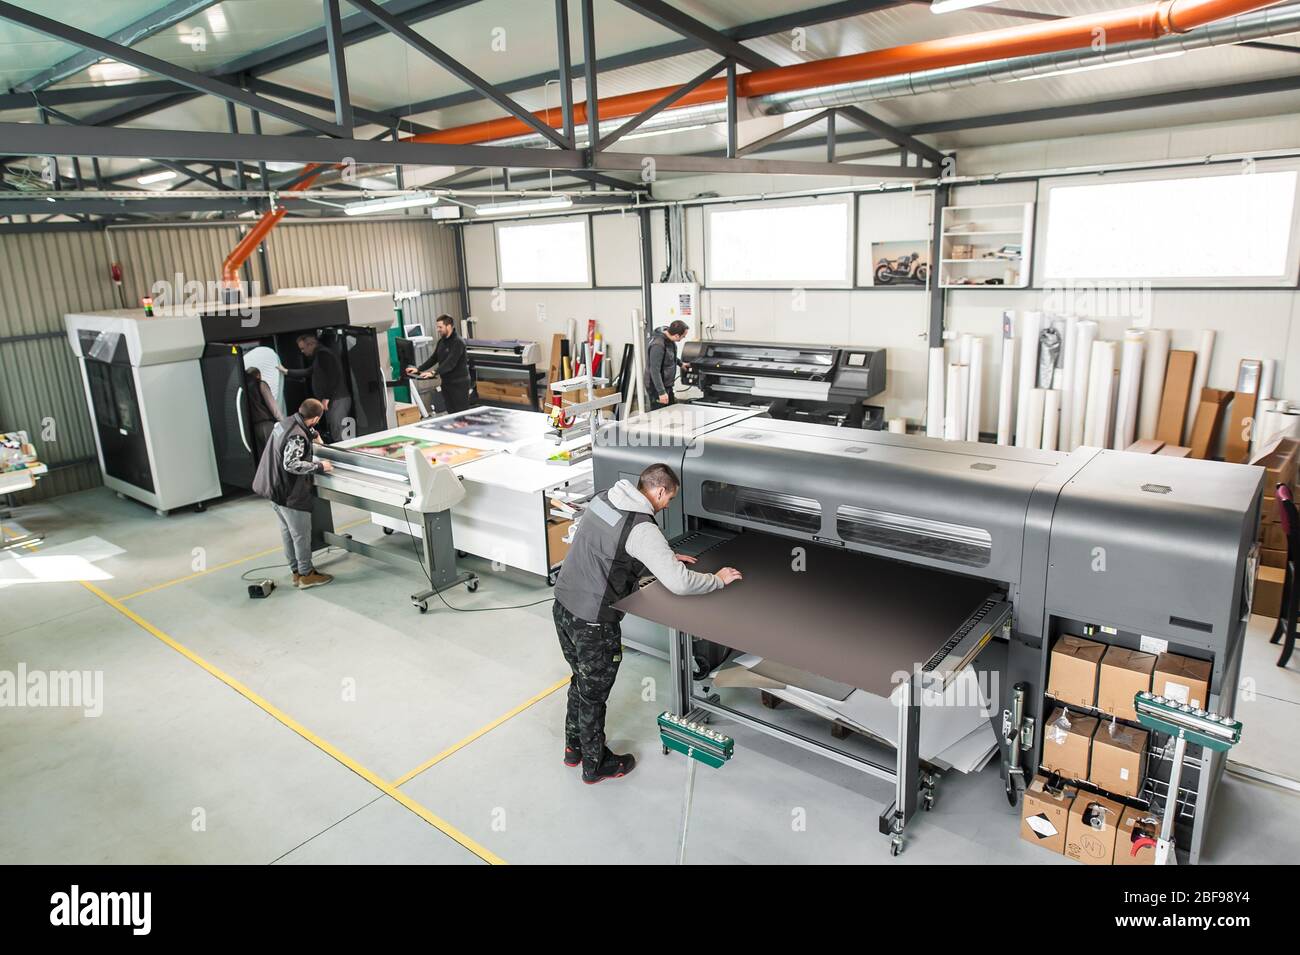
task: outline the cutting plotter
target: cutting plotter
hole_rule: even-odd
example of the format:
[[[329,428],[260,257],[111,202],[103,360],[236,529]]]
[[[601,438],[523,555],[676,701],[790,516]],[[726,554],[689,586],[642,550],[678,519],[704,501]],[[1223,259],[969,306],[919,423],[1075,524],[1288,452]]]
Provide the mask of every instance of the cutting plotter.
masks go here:
[[[883,427],[883,408],[865,405],[866,400],[883,392],[886,386],[886,354],[884,349],[859,347],[706,340],[688,342],[682,347],[683,383],[700,387],[704,403],[743,407],[763,407],[772,417],[823,424],[878,429]]]
[[[897,846],[910,815],[933,798],[934,773],[916,754],[925,693],[972,664],[1002,703],[989,715],[998,738],[1004,784],[1013,805],[1040,762],[1049,651],[1057,635],[1071,632],[1132,649],[1161,649],[1212,662],[1209,710],[1228,716],[1233,710],[1246,620],[1263,471],[1247,466],[1082,448],[1067,454],[822,426],[760,417],[714,418],[665,429],[656,418],[675,414],[670,407],[612,425],[599,435],[593,459],[598,490],[655,462],[669,463],[682,477],[682,492],[662,517],[668,537],[701,554],[700,570],[721,559],[747,574],[741,583],[704,597],[675,598],[645,587],[620,606],[669,629],[675,712],[715,713],[894,783],[896,797],[879,822]],[[730,704],[708,686],[721,644],[900,701],[897,745],[881,759],[782,725],[779,714]],[[1154,746],[1148,764],[1148,799],[1177,801],[1180,846],[1196,862],[1222,763],[1221,754],[1206,751],[1177,794],[1160,791],[1169,763]]]

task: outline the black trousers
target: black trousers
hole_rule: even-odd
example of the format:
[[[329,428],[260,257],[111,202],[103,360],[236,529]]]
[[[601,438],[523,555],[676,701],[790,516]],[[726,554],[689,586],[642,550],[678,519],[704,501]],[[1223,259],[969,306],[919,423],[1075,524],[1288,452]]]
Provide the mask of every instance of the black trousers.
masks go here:
[[[470,379],[448,381],[444,379],[441,386],[441,392],[447,413],[453,413],[467,410],[471,407],[470,390]]]
[[[573,674],[569,687],[565,726],[566,746],[580,746],[584,768],[593,771],[600,765],[605,749],[605,721],[608,698],[615,682],[622,655],[621,628],[619,623],[593,623],[576,617],[556,601],[553,606],[553,616],[562,652]]]

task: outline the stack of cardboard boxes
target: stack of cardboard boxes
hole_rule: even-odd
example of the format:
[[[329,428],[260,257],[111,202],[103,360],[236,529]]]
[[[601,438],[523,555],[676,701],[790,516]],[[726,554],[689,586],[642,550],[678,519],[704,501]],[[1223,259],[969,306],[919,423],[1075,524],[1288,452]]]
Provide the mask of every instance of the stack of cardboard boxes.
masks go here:
[[[1265,444],[1250,463],[1265,467],[1264,495],[1261,507],[1259,531],[1260,562],[1255,583],[1252,612],[1275,618],[1280,615],[1286,560],[1286,538],[1282,528],[1275,490],[1278,484],[1285,484],[1294,490],[1297,476],[1297,463],[1300,459],[1300,441],[1288,437],[1280,436]]]
[[[1044,727],[1041,767],[1053,776],[1037,775],[1024,796],[1021,835],[1029,841],[1088,864],[1150,864],[1154,856],[1154,835],[1160,824],[1146,810],[1127,805],[1120,800],[1138,798],[1142,792],[1147,755],[1148,732],[1135,725],[1134,695],[1145,690],[1195,706],[1206,705],[1211,664],[1172,653],[1150,654],[1063,634],[1051,652],[1047,694],[1057,702]],[[1107,796],[1074,785],[1084,781]]]

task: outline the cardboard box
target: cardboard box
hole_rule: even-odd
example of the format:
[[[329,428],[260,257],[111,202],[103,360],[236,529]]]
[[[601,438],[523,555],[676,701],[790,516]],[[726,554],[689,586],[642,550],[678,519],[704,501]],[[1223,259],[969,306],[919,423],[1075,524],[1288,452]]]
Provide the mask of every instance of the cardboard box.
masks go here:
[[[420,419],[420,413],[418,408],[415,404],[406,402],[395,402],[395,414],[397,426],[402,426],[417,423]]]
[[[1300,459],[1300,440],[1282,435],[1278,435],[1265,444],[1250,461],[1251,464],[1264,467],[1266,471],[1264,486],[1266,492],[1274,490],[1277,484],[1295,485],[1297,476],[1297,464]]]
[[[611,387],[595,387],[589,397],[586,389],[570,392],[562,396],[562,404],[566,407],[576,404],[580,404],[596,398],[605,397],[619,393],[619,389]],[[612,408],[605,411],[613,411]]]
[[[974,246],[970,244],[958,243],[953,243],[950,248],[950,257],[953,259],[969,259],[973,258],[974,250]]]
[[[1134,846],[1135,842],[1146,839],[1157,840],[1159,835],[1161,824],[1160,820],[1146,811],[1125,806],[1116,833],[1116,842],[1113,859],[1113,865],[1152,865],[1155,857],[1155,845],[1144,842],[1139,846]]]
[[[1119,803],[1104,797],[1081,792],[1072,804],[1068,818],[1065,856],[1090,865],[1110,865],[1113,860],[1118,827],[1124,807]]]
[[[1146,454],[1154,454],[1159,452],[1165,445],[1165,443],[1156,439],[1144,439],[1133,442],[1125,450],[1130,452]]]
[[[1258,537],[1263,548],[1285,551],[1287,547],[1287,539],[1281,524],[1272,523],[1268,524],[1261,524]]]
[[[1125,797],[1135,797],[1140,792],[1145,770],[1148,735],[1147,731],[1112,722],[1102,722],[1094,734],[1091,753],[1089,781],[1112,794]]]
[[[1061,739],[1057,739],[1057,722],[1063,714],[1063,707],[1057,707],[1050,716],[1044,730],[1042,759],[1041,763],[1044,769],[1057,773],[1066,778],[1083,780],[1088,778],[1089,760],[1092,739],[1098,724],[1097,718],[1084,715],[1076,711],[1069,712],[1067,717],[1071,725]]]
[[[1182,458],[1190,456],[1191,449],[1185,446],[1171,445],[1165,445],[1156,453],[1160,455]]]
[[[1234,392],[1204,387],[1201,392],[1189,442],[1191,450],[1190,457],[1204,459],[1212,457],[1217,447],[1217,439],[1221,431],[1226,409],[1234,398]]]
[[[1169,445],[1178,446],[1182,442],[1185,420],[1190,401],[1192,384],[1197,355],[1195,351],[1171,350],[1169,354],[1155,437]]]
[[[547,540],[549,561],[553,565],[562,561],[566,555],[570,545],[562,540],[568,533],[572,520],[550,520],[547,525]]]
[[[1273,618],[1280,617],[1282,610],[1282,594],[1285,576],[1285,568],[1262,566],[1258,568],[1253,595],[1251,612]]]
[[[1224,460],[1231,463],[1247,463],[1250,450],[1250,435],[1254,425],[1254,418],[1263,363],[1257,359],[1242,359],[1239,365],[1234,401],[1224,444]]]
[[[1163,653],[1159,655],[1153,675],[1153,691],[1156,695],[1204,709],[1207,704],[1209,683],[1212,668],[1209,662],[1194,659],[1171,653]]]
[[[1280,568],[1285,569],[1287,556],[1287,551],[1283,549],[1261,548],[1260,553],[1260,559],[1263,566],[1273,568]]]
[[[1068,634],[1060,637],[1052,649],[1046,692],[1060,703],[1091,708],[1095,705],[1099,664],[1106,649],[1105,645]]]
[[[1157,659],[1155,655],[1111,645],[1101,660],[1097,698],[1097,709],[1122,719],[1136,721],[1137,717],[1133,702],[1136,693],[1150,690],[1153,670]]]
[[[1262,497],[1260,515],[1261,524],[1276,524],[1281,522],[1280,511],[1276,497],[1267,492],[1274,491],[1275,487],[1265,487],[1265,493]]]
[[[519,384],[480,380],[476,387],[479,398],[484,401],[519,405],[532,408],[532,398],[526,385]]]
[[[1074,787],[1063,785],[1060,790],[1054,792],[1047,789],[1047,777],[1037,774],[1022,796],[1022,823],[1020,829],[1021,838],[1058,854],[1064,854],[1069,810],[1078,793]]]

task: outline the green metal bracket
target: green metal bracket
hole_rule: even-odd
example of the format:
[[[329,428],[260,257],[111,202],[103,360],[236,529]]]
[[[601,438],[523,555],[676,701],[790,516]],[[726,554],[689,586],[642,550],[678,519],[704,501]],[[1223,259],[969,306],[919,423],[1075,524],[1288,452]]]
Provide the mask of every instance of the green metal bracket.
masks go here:
[[[685,755],[692,759],[714,768],[719,768],[734,756],[734,742],[732,738],[717,732],[700,723],[691,722],[665,711],[659,715],[657,720],[662,744],[665,748]]]
[[[1145,728],[1183,738],[1188,742],[1219,752],[1227,751],[1241,739],[1242,724],[1233,718],[1220,716],[1143,690],[1135,695],[1134,704],[1139,723]]]

